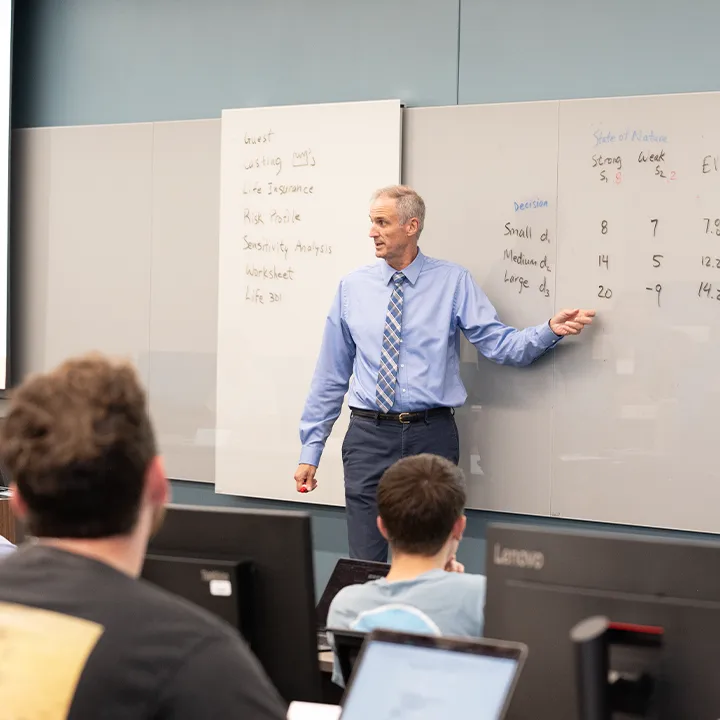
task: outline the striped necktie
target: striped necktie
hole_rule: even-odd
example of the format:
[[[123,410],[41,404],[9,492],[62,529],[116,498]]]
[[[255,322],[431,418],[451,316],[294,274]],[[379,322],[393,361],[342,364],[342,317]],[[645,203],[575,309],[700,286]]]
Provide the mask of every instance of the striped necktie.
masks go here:
[[[379,371],[376,387],[376,397],[378,406],[381,412],[387,413],[392,408],[394,401],[401,333],[403,298],[403,284],[406,278],[402,272],[396,272],[392,278],[394,286],[387,309]]]

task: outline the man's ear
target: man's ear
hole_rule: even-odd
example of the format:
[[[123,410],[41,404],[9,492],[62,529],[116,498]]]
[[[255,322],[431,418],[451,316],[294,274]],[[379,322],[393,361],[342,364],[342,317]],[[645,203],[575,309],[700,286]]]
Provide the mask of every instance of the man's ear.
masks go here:
[[[465,515],[461,515],[455,522],[451,534],[452,538],[458,542],[461,542],[466,526],[467,520]]]
[[[148,501],[155,506],[165,506],[170,500],[170,485],[165,472],[164,463],[162,457],[156,456],[149,464],[146,472],[145,485],[145,491]]]
[[[406,225],[406,232],[408,237],[416,236],[419,230],[419,223],[417,218],[411,218],[409,222]]]
[[[18,520],[25,521],[28,514],[28,508],[26,503],[19,492],[16,484],[12,483],[10,487],[12,494],[10,498],[10,507],[12,512]]]
[[[388,540],[388,536],[387,531],[381,518],[381,517],[378,516],[377,521],[377,526],[379,531],[385,540]]]

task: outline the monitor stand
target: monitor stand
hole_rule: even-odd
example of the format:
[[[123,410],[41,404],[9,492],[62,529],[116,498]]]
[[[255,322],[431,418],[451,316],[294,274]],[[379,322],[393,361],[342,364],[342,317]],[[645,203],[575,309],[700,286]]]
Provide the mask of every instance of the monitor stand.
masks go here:
[[[655,684],[653,678],[645,672],[632,673],[619,673],[610,667],[610,650],[612,646],[622,646],[660,650],[663,640],[664,628],[612,622],[607,617],[596,616],[584,619],[573,627],[570,634],[574,646],[579,716],[580,720],[612,720],[614,712],[645,719],[650,708]]]

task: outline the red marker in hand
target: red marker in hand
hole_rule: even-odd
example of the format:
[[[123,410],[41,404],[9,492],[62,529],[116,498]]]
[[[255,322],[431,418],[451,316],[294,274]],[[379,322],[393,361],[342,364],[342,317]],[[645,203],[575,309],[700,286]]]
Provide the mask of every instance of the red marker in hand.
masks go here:
[[[303,493],[307,493],[308,491],[307,487],[304,484],[302,487],[301,485],[300,492]]]

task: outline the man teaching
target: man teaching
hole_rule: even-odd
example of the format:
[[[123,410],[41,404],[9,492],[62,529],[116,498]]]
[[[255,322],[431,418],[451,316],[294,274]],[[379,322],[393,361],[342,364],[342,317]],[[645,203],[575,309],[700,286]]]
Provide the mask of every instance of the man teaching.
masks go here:
[[[370,233],[379,262],[359,268],[342,279],[329,312],[317,363],[300,423],[301,456],[294,478],[298,492],[310,492],[317,487],[316,472],[327,437],[340,413],[347,388],[351,417],[342,448],[350,557],[386,562],[387,543],[377,528],[376,488],[385,470],[400,458],[427,452],[459,463],[459,439],[453,409],[464,404],[467,394],[459,375],[460,332],[487,358],[502,365],[527,366],[554,346],[563,336],[579,334],[595,315],[595,310],[570,309],[561,311],[546,323],[520,330],[501,323],[489,299],[464,267],[423,255],[418,246],[425,215],[424,200],[408,186],[391,186],[374,193],[370,209]]]

